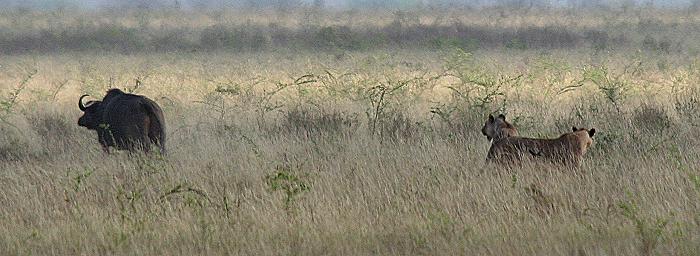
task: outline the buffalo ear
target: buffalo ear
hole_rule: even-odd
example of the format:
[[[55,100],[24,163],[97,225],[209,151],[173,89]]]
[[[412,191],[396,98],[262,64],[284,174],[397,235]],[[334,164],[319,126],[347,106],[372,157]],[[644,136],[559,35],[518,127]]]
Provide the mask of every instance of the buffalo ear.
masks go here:
[[[588,133],[589,135],[589,137],[593,137],[596,131],[595,128],[591,128],[593,129],[590,129]]]
[[[506,116],[503,114],[499,114],[498,118],[503,120],[504,122],[506,120]]]
[[[573,133],[574,132],[578,131],[578,128],[574,126],[572,128]]]
[[[489,113],[488,122],[493,122],[494,121],[494,117],[491,113],[490,115]]]

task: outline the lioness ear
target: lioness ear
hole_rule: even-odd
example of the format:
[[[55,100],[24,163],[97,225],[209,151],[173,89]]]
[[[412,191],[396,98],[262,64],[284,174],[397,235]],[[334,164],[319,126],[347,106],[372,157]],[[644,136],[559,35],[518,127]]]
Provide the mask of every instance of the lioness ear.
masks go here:
[[[494,116],[491,114],[489,114],[488,120],[489,122],[493,122],[494,120]]]
[[[593,137],[596,131],[595,128],[591,128],[593,129],[590,129],[588,133],[589,135],[589,137]]]
[[[504,114],[499,114],[498,118],[503,120],[504,122],[506,119],[506,118]]]
[[[572,128],[573,132],[579,131],[578,130],[574,125]]]

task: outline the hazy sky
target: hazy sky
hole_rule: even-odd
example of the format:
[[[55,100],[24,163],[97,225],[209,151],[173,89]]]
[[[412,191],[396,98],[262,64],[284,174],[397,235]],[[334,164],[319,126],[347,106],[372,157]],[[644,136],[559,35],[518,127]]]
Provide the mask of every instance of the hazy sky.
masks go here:
[[[589,0],[0,0],[0,8],[13,8],[22,6],[32,8],[55,8],[59,6],[78,6],[86,8],[99,8],[119,6],[158,5],[187,7],[200,6],[231,7],[247,5],[273,5],[283,2],[299,2],[310,4],[316,1],[322,1],[326,7],[356,7],[367,6],[372,7],[379,6],[406,7],[420,3],[430,4],[433,3],[456,3],[476,5],[489,5],[500,2],[523,2],[527,3],[531,2],[542,3],[553,5],[569,5],[572,3],[579,3],[592,2]],[[658,6],[670,6],[681,7],[688,6],[691,1],[700,1],[700,0],[593,0],[595,1],[610,5],[618,5],[624,3],[634,2],[638,4],[647,4],[651,3]]]

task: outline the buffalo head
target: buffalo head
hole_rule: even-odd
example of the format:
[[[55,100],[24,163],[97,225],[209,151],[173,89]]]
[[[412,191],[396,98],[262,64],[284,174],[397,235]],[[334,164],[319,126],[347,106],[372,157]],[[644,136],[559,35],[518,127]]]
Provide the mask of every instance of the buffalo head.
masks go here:
[[[102,117],[103,113],[102,106],[102,101],[90,101],[85,104],[82,103],[83,98],[88,96],[86,93],[86,95],[82,95],[79,99],[78,105],[80,110],[84,112],[83,116],[80,117],[78,121],[78,125],[86,128],[92,130],[96,130],[102,122]]]

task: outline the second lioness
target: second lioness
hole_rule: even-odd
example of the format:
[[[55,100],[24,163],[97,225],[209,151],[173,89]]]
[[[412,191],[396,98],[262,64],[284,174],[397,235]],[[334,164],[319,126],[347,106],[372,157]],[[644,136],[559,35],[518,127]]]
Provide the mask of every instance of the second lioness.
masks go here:
[[[489,142],[494,142],[500,140],[504,138],[518,136],[517,130],[513,125],[506,121],[506,115],[500,114],[496,117],[490,114],[487,120],[481,130],[483,135],[486,136]]]
[[[593,143],[592,138],[596,132],[595,129],[586,129],[573,127],[572,132],[566,133],[554,139],[541,139],[518,137],[507,137],[492,143],[487,156],[487,161],[505,164],[519,164],[525,156],[537,161],[542,161],[574,167],[579,166],[583,157]]]

